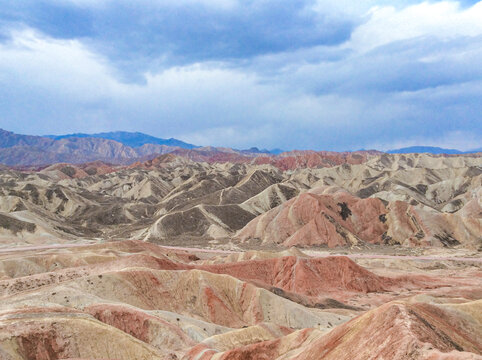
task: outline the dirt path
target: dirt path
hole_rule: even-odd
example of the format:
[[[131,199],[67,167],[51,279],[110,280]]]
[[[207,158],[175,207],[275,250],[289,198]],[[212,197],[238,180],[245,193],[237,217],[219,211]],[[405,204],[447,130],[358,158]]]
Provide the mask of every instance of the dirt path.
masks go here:
[[[454,261],[471,262],[475,262],[482,263],[482,258],[457,257],[437,256],[422,256],[394,255],[372,254],[350,254],[346,255],[330,254],[322,255],[312,255],[316,257],[337,256],[346,256],[350,258],[358,258],[381,259],[396,259],[411,260],[434,261]]]
[[[359,258],[376,259],[390,259],[409,260],[432,261],[454,261],[469,262],[482,263],[482,257],[474,258],[469,257],[443,256],[418,256],[400,255],[368,254],[339,254],[323,252],[324,253],[318,253],[314,251],[308,251],[310,256],[317,257],[340,256],[346,256],[353,259]],[[5,253],[29,251],[67,248],[84,247],[90,244],[58,244],[34,246],[28,246],[5,248],[0,248],[0,254]],[[215,249],[208,249],[172,246],[160,246],[166,249],[180,251],[195,252],[219,254],[229,254],[238,253],[241,251],[235,251]]]
[[[193,252],[215,253],[220,254],[230,254],[239,253],[242,251],[232,251],[228,250],[212,249],[192,248],[187,247],[167,246],[161,246],[161,247],[166,249],[182,251]]]
[[[66,248],[83,247],[93,245],[93,243],[86,243],[84,244],[56,244],[44,245],[28,246],[24,246],[5,248],[0,248],[0,253],[5,253],[18,252],[29,251],[42,250],[55,249]]]
[[[352,258],[386,259],[398,259],[411,260],[434,261],[452,261],[473,262],[482,263],[482,257],[478,258],[464,257],[436,256],[420,256],[398,255],[370,254],[349,254],[323,253],[317,253],[313,251],[309,255],[313,257],[345,256]],[[212,249],[204,249],[184,247],[168,246],[162,246],[168,249],[185,251],[190,252],[202,252],[211,253],[228,254],[239,253],[239,251],[218,250]]]

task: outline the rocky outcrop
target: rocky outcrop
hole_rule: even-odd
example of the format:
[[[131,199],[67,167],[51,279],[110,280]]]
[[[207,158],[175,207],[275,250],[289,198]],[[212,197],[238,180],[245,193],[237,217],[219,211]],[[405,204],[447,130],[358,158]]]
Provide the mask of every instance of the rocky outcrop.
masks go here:
[[[2,359],[33,359],[37,360],[50,359],[85,358],[137,359],[165,359],[168,354],[153,347],[135,338],[84,313],[60,308],[55,311],[44,309],[11,312],[2,315],[0,322],[0,355]]]
[[[378,244],[394,244],[408,246],[426,246],[449,247],[463,244],[469,247],[477,247],[480,240],[481,221],[478,215],[467,218],[458,214],[442,213],[428,207],[411,205],[400,201],[387,203],[377,198],[368,198],[362,199],[336,187],[321,187],[302,194],[263,214],[254,219],[238,232],[237,237],[240,241],[247,242],[258,239],[265,243],[274,243],[289,246],[299,245],[303,246],[326,245],[330,247],[360,245],[365,243]],[[480,205],[473,204],[469,206],[480,209]]]
[[[252,161],[255,164],[270,164],[284,171],[289,170],[293,170],[303,168],[321,168],[332,167],[344,164],[362,164],[372,157],[382,154],[377,151],[338,152],[320,151],[291,151],[289,152],[285,152],[277,156],[265,157],[259,157]]]
[[[216,273],[228,274],[232,276],[259,284],[269,285],[286,291],[309,296],[318,297],[339,292],[378,292],[387,290],[395,284],[395,280],[378,276],[365,270],[348,258],[343,256],[322,258],[300,258],[293,256],[288,256],[262,260],[252,260],[223,264],[205,265],[198,268]]]
[[[466,303],[462,306],[436,305],[424,303],[394,302],[388,303],[361,316],[343,325],[306,347],[298,358],[302,360],[315,359],[338,359],[342,358],[359,359],[375,359],[380,358],[403,359],[412,359],[443,358],[442,353],[452,352],[447,358],[462,358],[466,359],[477,358],[474,354],[482,354],[482,345],[478,336],[482,330],[480,322],[473,318],[467,318],[458,308],[477,312],[482,310],[482,301]],[[440,351],[439,355],[435,355],[434,349]]]

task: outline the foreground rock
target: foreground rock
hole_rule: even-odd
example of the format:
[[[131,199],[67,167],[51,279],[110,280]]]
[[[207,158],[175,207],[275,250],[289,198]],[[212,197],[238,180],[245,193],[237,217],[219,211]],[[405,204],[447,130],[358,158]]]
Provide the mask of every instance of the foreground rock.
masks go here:
[[[126,241],[85,246],[0,252],[0,359],[61,359],[72,358],[111,359],[380,359],[475,359],[482,353],[481,332],[482,273],[477,262],[447,264],[445,268],[414,266],[408,272],[392,261],[389,268],[390,276],[378,274],[387,270],[379,258],[370,272],[345,256],[315,258],[294,249],[276,253],[253,251],[230,255],[171,249],[139,241]]]

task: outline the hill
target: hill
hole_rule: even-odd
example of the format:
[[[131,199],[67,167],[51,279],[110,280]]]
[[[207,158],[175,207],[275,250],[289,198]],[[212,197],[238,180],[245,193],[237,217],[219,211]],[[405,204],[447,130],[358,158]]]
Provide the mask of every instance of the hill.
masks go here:
[[[116,141],[130,147],[139,147],[148,144],[164,145],[174,147],[178,147],[186,149],[192,149],[198,147],[198,146],[184,142],[180,140],[172,138],[167,139],[159,138],[139,132],[133,132],[118,131],[114,132],[105,132],[92,134],[78,133],[62,135],[45,135],[45,137],[56,140],[74,138],[99,138]]]
[[[480,339],[482,302],[480,296],[481,277],[470,265],[459,262],[429,270],[429,276],[405,271],[381,259],[377,259],[377,266],[373,269],[363,267],[346,257],[312,257],[292,248],[290,256],[279,252],[264,253],[253,251],[250,255],[255,259],[232,263],[232,255],[243,256],[247,253],[236,253],[227,257],[218,253],[215,266],[201,262],[202,250],[166,248],[140,241],[118,241],[81,246],[54,246],[42,248],[27,248],[0,252],[0,359],[139,359],[143,360],[204,359],[248,359],[257,360],[334,359],[338,360],[367,359],[419,360],[426,359],[480,359],[482,344]],[[386,273],[389,265],[392,273],[391,277],[378,275],[374,271]],[[450,278],[454,270],[459,270],[459,276]],[[429,263],[432,267],[440,262],[432,259]],[[418,260],[412,264],[423,266]]]
[[[389,150],[385,153],[394,154],[398,154],[419,153],[442,154],[449,154],[453,155],[460,154],[468,154],[480,152],[482,151],[482,148],[473,149],[466,151],[462,151],[455,149],[450,149],[437,147],[425,146],[411,146],[413,147],[408,147],[397,149]]]
[[[462,154],[463,152],[459,150],[453,149],[449,149],[437,147],[423,146],[410,146],[412,147],[407,147],[398,149],[388,150],[387,153],[394,154],[420,153],[441,154]]]

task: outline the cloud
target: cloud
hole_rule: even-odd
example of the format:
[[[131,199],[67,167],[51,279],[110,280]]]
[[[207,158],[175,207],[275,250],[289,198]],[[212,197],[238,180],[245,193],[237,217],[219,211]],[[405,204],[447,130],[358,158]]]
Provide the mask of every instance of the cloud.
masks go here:
[[[101,95],[106,97],[117,83],[113,78],[108,63],[103,57],[91,52],[79,40],[58,40],[43,35],[31,29],[26,29],[22,31],[12,31],[11,36],[11,41],[0,45],[1,54],[0,63],[4,72],[5,76],[9,78],[11,85],[15,86],[20,83],[28,89],[36,89],[40,91],[52,92],[56,94],[64,93],[81,101],[88,101]],[[95,94],[87,90],[95,87]]]
[[[365,52],[380,46],[398,41],[420,37],[430,37],[440,39],[451,39],[463,36],[476,36],[482,34],[482,1],[466,9],[462,9],[460,3],[452,1],[442,1],[433,3],[425,2],[407,7],[401,10],[391,6],[373,7],[369,12],[369,20],[354,30],[351,36],[351,40],[347,45],[359,51]]]
[[[141,0],[134,2],[129,0],[107,1],[73,0],[67,1],[27,0],[23,2],[9,2],[0,9],[0,16],[14,23],[20,23],[35,28],[49,36],[65,38],[80,38],[126,72],[156,70],[171,66],[186,65],[204,61],[226,61],[244,59],[259,55],[293,50],[323,44],[340,44],[348,39],[354,25],[353,18],[310,10],[313,0],[304,0],[293,2],[282,2],[273,0],[253,1],[222,0],[158,1]]]
[[[287,75],[291,82],[301,84],[310,91],[317,93],[359,94],[359,96],[376,93],[408,92],[482,79],[482,69],[479,65],[482,55],[482,36],[470,38],[464,37],[448,40],[440,40],[435,38],[413,39],[396,42],[362,54],[353,52],[335,61],[324,61],[317,63],[301,64]]]
[[[470,147],[482,134],[480,121],[482,88],[482,32],[473,20],[479,16],[482,2],[462,5],[457,2],[420,3],[413,1],[398,2],[395,7],[388,1],[358,2],[346,12],[348,0],[337,3],[322,0],[291,3],[219,1],[211,2],[200,0],[189,6],[185,1],[142,1],[142,6],[127,2],[72,0],[68,2],[40,0],[27,6],[9,5],[0,16],[0,27],[3,37],[0,41],[0,127],[19,132],[36,134],[122,130],[147,132],[161,137],[176,137],[196,144],[217,146],[347,150],[372,147],[393,148],[390,144],[405,144],[426,141],[431,145],[455,144],[462,149]],[[79,27],[66,34],[56,16],[67,12]],[[54,15],[51,21],[40,21],[38,16],[46,11]],[[430,20],[423,11],[433,14]]]
[[[332,127],[332,117],[346,117],[354,101],[330,96],[321,98],[308,94],[300,94],[296,96],[282,86],[264,83],[255,74],[229,68],[217,63],[207,63],[171,68],[159,73],[144,73],[144,84],[126,83],[115,78],[115,71],[106,63],[106,59],[95,54],[77,41],[53,39],[29,30],[13,33],[12,41],[1,46],[0,70],[9,76],[0,79],[2,104],[0,111],[1,118],[8,119],[2,126],[16,131],[41,134],[46,132],[95,131],[118,129],[144,131],[167,137],[174,136],[191,141],[196,140],[215,145],[245,146],[264,145],[273,147],[281,142],[297,147],[293,131],[300,135],[312,127],[328,129]],[[314,134],[302,147],[318,146],[320,134]],[[344,102],[345,106],[339,107],[340,102]]]

